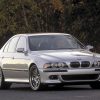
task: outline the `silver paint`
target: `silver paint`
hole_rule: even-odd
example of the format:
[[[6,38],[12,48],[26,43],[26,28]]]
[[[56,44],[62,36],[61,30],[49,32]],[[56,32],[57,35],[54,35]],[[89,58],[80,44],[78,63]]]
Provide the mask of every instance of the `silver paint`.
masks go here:
[[[82,75],[89,74],[99,74],[100,76],[100,71],[95,71],[95,69],[100,69],[100,68],[95,68],[97,67],[91,68],[91,64],[90,67],[88,68],[72,69],[70,66],[70,62],[75,61],[90,61],[92,65],[92,63],[95,61],[100,61],[100,56],[99,54],[95,54],[91,52],[86,49],[82,49],[68,50],[55,50],[37,51],[31,51],[29,50],[28,41],[28,36],[47,35],[68,35],[70,34],[65,34],[55,33],[49,34],[51,33],[45,34],[45,33],[43,34],[22,34],[14,36],[14,37],[19,36],[17,37],[25,36],[26,38],[27,44],[27,48],[25,49],[29,52],[27,54],[23,53],[17,53],[19,52],[11,53],[4,53],[3,50],[6,44],[1,48],[0,53],[0,66],[3,72],[4,76],[6,82],[18,82],[23,83],[21,82],[28,83],[29,83],[29,69],[31,64],[36,64],[37,67],[39,71],[41,78],[41,82],[44,83],[61,83],[63,81],[60,77],[61,75],[77,75],[84,74]],[[66,72],[44,72],[44,71],[43,67],[45,63],[49,63],[47,62],[65,62],[69,67],[70,68],[66,69],[68,71]],[[50,74],[51,75],[58,75],[59,77],[57,80],[53,80],[49,79]],[[95,80],[90,80],[88,81],[93,81],[100,80],[100,77],[99,77]],[[75,80],[77,81],[70,81],[73,82],[79,82],[79,80]],[[8,43],[10,40],[7,41],[7,42]],[[11,40],[13,38],[12,36]],[[82,79],[81,82],[83,81]]]

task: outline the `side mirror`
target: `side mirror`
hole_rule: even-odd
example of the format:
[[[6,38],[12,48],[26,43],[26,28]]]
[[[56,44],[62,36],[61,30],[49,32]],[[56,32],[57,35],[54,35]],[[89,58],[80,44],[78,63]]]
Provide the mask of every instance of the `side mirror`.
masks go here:
[[[18,47],[17,52],[22,53],[24,53],[24,51],[25,53],[24,48],[19,48]]]
[[[17,52],[22,53],[24,53],[26,56],[28,53],[29,52],[24,50],[26,49],[23,48],[19,48],[18,47]]]
[[[93,49],[93,46],[89,45],[88,45],[85,47],[89,50]]]

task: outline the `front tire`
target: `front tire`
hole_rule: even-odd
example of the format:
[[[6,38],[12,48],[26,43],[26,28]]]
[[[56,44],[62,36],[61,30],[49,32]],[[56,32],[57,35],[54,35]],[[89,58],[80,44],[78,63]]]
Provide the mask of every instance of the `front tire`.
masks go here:
[[[40,90],[42,86],[41,81],[40,75],[38,70],[36,66],[37,65],[33,65],[30,67],[29,74],[29,81],[31,88],[35,91]]]
[[[100,89],[100,82],[98,81],[99,82],[95,82],[91,84],[90,83],[90,87],[94,89]]]

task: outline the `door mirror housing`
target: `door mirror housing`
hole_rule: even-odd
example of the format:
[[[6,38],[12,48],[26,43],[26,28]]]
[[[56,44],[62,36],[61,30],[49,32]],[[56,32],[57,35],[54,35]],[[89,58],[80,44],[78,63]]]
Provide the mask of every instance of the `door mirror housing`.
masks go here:
[[[22,53],[24,53],[25,52],[24,48],[17,48],[17,52]]]
[[[85,47],[89,50],[93,49],[93,46],[89,45],[88,45]]]
[[[17,52],[22,53],[24,53],[26,56],[28,52],[26,49],[26,52],[24,48],[17,48]]]
[[[26,52],[24,48],[19,48],[18,47],[17,52],[22,53],[24,53],[25,55],[29,52],[26,50]]]

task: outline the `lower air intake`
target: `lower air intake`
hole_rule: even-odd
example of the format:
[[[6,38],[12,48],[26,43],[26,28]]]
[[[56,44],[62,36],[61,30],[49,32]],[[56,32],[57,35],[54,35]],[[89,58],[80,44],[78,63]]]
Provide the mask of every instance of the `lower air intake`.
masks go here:
[[[63,80],[68,81],[83,80],[96,80],[99,76],[97,74],[93,74],[91,75],[63,75],[61,76]]]

